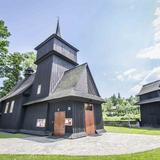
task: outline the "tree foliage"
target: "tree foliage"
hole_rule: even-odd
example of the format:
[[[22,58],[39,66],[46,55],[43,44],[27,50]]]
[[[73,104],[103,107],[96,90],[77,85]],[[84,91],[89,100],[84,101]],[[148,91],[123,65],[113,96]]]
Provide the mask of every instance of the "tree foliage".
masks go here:
[[[119,92],[117,97],[114,93],[110,98],[107,98],[105,103],[103,105],[103,114],[105,118],[112,117],[122,117],[119,119],[123,120],[132,119],[137,119],[135,118],[139,117],[139,107],[136,105],[137,101],[137,97],[131,96],[129,98],[125,98],[120,96],[120,94]]]
[[[6,64],[8,57],[8,47],[9,43],[7,39],[10,35],[10,34],[6,26],[5,25],[4,21],[2,20],[0,20],[0,78],[3,78],[4,76],[4,71],[6,67],[7,64]]]
[[[0,87],[0,97],[4,96],[5,95],[15,86],[18,81],[19,80],[23,78],[24,72],[26,68],[31,67],[34,69],[36,68],[35,64],[34,63],[35,59],[35,55],[34,52],[30,52],[24,53],[14,52],[16,53],[10,54],[8,55],[7,62],[6,61],[7,65],[4,68],[3,79],[4,77],[3,85],[4,86]]]
[[[4,96],[5,95],[14,87],[18,80],[22,78],[24,73],[24,70],[28,67],[32,67],[34,70],[36,67],[34,63],[35,59],[35,55],[34,52],[21,53],[19,52],[9,53],[8,50],[9,43],[7,39],[10,35],[10,34],[7,28],[4,23],[4,21],[0,20],[0,78],[3,78],[3,84],[0,88],[0,97]]]

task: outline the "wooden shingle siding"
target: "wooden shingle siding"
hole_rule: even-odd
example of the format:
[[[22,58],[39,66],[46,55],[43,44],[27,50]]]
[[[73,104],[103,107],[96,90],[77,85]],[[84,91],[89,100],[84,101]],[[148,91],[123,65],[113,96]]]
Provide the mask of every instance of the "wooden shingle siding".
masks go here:
[[[62,59],[55,55],[53,57],[53,61],[51,73],[50,84],[50,93],[54,93],[52,92],[56,89],[55,88],[61,79],[63,75],[63,73],[67,70],[71,69],[72,68],[76,66]]]
[[[141,116],[142,126],[151,127],[160,127],[160,103],[158,102],[149,104],[141,105],[140,109],[141,113]]]
[[[81,102],[74,101],[73,104],[73,108],[72,112],[73,116],[73,133],[75,133],[84,132],[85,130],[85,123],[84,119],[85,120],[84,108],[84,104],[85,103]]]
[[[53,45],[54,41],[55,40],[51,39],[49,41],[42,46],[40,46],[42,47],[37,50],[37,60],[41,58],[48,53],[53,50]]]
[[[23,111],[22,106],[22,95],[19,95],[19,96],[12,98],[6,100],[8,101],[4,101],[2,104],[3,109],[2,112],[1,119],[0,128],[10,129],[14,129],[16,130],[20,128],[21,115]],[[9,112],[12,100],[13,101],[15,101],[14,108],[14,112],[11,113]],[[4,112],[4,110],[7,102],[9,102],[9,106],[8,111],[5,115]]]
[[[59,40],[55,38],[54,37],[54,42],[53,47],[54,45],[53,49],[64,56],[76,62],[77,62],[77,56],[76,51],[75,51],[69,47],[65,44],[63,43]]]
[[[103,129],[103,125],[102,112],[102,108],[100,104],[94,104],[94,109],[95,119],[95,123],[96,129]]]
[[[32,93],[31,95],[30,100],[34,100],[40,98],[45,97],[49,95],[50,85],[51,72],[52,68],[53,56],[51,57],[49,57],[43,61],[37,66],[37,70],[35,78],[32,89]],[[41,85],[41,93],[39,94],[37,94],[37,91],[38,85]]]
[[[23,123],[23,127],[22,128],[26,130],[30,130],[45,131],[46,129],[46,127],[38,127],[36,126],[37,120],[38,119],[47,119],[47,105],[48,107],[47,103],[44,102],[44,103],[35,104],[24,108],[25,110],[25,115]]]

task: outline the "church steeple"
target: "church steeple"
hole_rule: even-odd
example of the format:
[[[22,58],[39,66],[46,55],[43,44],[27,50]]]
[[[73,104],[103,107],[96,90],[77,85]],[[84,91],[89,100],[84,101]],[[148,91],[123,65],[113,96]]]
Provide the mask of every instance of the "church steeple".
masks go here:
[[[56,35],[60,37],[61,37],[60,28],[59,22],[59,18],[58,16],[57,22]]]
[[[35,49],[37,50],[37,59],[35,63],[37,64],[43,60],[50,55],[57,55],[61,57],[61,59],[65,59],[65,61],[67,61],[72,64],[77,65],[77,55],[78,49],[77,49],[73,46],[63,39],[62,39],[60,31],[59,17],[57,20],[56,32],[50,36],[44,41],[38,45]]]

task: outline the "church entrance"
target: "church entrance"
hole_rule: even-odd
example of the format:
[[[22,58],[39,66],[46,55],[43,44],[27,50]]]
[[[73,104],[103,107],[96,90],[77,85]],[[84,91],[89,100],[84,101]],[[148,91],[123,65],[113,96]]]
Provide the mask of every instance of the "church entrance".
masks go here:
[[[61,136],[65,135],[65,112],[55,112],[54,115],[54,133],[52,133],[56,136]]]
[[[95,130],[94,115],[94,109],[93,104],[90,104],[86,103],[84,107],[85,109],[85,128],[86,132],[88,135],[95,134]]]

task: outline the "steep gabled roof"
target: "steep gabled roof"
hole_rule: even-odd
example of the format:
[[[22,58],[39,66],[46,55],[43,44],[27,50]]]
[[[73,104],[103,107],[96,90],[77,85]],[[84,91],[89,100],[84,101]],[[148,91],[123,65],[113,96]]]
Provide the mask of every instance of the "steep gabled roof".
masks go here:
[[[155,91],[160,90],[160,80],[156,81],[155,81],[151,83],[149,83],[145,85],[143,85],[139,93],[137,94],[140,95],[141,95]]]
[[[65,71],[63,76],[59,83],[58,83],[56,88],[52,94],[45,98],[29,102],[23,105],[27,105],[35,103],[57,99],[62,98],[70,97],[74,97],[86,99],[102,102],[104,102],[104,100],[100,97],[95,84],[91,87],[96,87],[94,88],[92,89],[96,91],[97,94],[91,94],[89,91],[88,86],[88,82],[87,78],[90,77],[91,77],[89,70],[88,64],[87,63],[80,65],[75,67],[75,68]]]
[[[61,80],[57,86],[55,90],[55,93],[63,91],[61,92],[65,91],[63,90],[71,89],[75,88],[83,73],[85,69],[87,64],[84,64],[77,66],[69,70],[65,71],[63,76]]]
[[[11,98],[18,95],[22,93],[29,88],[32,84],[34,80],[35,76],[35,74],[34,74],[30,76],[29,77],[22,80],[18,82],[16,86],[5,96],[0,99],[0,101],[3,101],[9,98]]]

